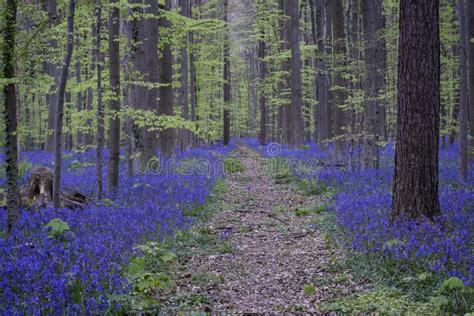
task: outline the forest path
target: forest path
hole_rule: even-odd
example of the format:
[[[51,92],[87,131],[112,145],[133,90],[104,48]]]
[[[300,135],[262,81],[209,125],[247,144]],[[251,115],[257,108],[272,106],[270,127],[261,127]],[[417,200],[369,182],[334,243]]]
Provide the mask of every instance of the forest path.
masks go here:
[[[220,253],[195,255],[187,262],[184,274],[185,278],[178,282],[178,294],[186,293],[186,297],[205,297],[204,311],[216,313],[251,313],[318,312],[317,305],[325,301],[345,296],[358,291],[361,286],[352,280],[349,272],[344,270],[339,264],[344,256],[326,243],[314,221],[314,217],[306,216],[305,210],[310,210],[320,203],[319,198],[304,196],[288,184],[276,184],[265,170],[265,166],[258,154],[245,147],[239,147],[238,156],[245,167],[245,171],[229,175],[224,179],[228,191],[217,198],[223,199],[225,209],[219,211],[206,224],[209,230],[220,235]],[[204,278],[205,282],[195,282]]]

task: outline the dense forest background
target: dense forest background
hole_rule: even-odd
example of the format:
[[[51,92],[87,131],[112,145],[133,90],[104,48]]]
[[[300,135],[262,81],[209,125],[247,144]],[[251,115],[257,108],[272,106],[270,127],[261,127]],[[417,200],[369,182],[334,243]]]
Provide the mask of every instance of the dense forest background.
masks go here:
[[[322,146],[335,141],[337,149],[348,144],[350,153],[348,163],[353,166],[377,166],[377,148],[394,138],[396,117],[398,43],[399,35],[398,17],[399,3],[393,0],[345,1],[216,1],[152,1],[78,1],[75,8],[73,50],[65,90],[63,142],[65,149],[88,149],[104,142],[114,149],[118,140],[124,146],[132,173],[132,161],[148,161],[158,147],[165,156],[201,144],[236,137],[259,136],[262,143],[276,141],[288,144],[299,144],[313,140]],[[68,1],[18,1],[17,34],[15,61],[20,148],[26,151],[37,149],[53,151],[57,90],[66,49]],[[442,146],[454,142],[460,131],[465,133],[469,113],[473,112],[474,101],[469,111],[464,110],[469,81],[466,58],[474,58],[468,38],[474,30],[472,13],[466,18],[465,1],[443,1],[440,6],[441,56],[441,128]],[[365,153],[359,150],[365,144]]]

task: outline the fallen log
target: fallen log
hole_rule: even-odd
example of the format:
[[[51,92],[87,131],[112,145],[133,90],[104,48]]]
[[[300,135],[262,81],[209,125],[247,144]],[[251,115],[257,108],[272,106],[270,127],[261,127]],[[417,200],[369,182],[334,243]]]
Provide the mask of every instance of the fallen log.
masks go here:
[[[20,194],[21,202],[22,207],[32,211],[37,211],[43,208],[51,207],[53,204],[52,198],[53,194],[53,172],[50,168],[40,167],[31,171],[31,174],[27,184],[22,190]],[[61,205],[62,208],[73,209],[82,209],[87,205],[88,201],[87,197],[83,194],[77,191],[71,190],[65,190],[60,193]]]

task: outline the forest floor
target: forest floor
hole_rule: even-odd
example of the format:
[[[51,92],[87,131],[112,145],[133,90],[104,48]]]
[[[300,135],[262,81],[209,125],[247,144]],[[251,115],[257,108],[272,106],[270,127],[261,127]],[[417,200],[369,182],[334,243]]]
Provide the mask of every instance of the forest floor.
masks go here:
[[[325,207],[319,196],[305,196],[289,184],[277,184],[268,172],[268,168],[260,156],[246,147],[239,147],[237,157],[245,167],[244,171],[228,175],[224,180],[226,190],[217,196],[222,208],[203,224],[202,230],[219,237],[219,241],[211,251],[200,251],[195,249],[181,268],[172,301],[168,307],[172,309],[182,309],[183,300],[179,300],[181,307],[176,306],[177,297],[188,298],[184,305],[199,306],[198,310],[209,312],[244,313],[299,312],[319,312],[318,304],[362,292],[369,286],[367,281],[354,278],[349,271],[343,267],[344,254],[326,240],[319,229],[315,219]],[[188,303],[191,298],[194,302]]]

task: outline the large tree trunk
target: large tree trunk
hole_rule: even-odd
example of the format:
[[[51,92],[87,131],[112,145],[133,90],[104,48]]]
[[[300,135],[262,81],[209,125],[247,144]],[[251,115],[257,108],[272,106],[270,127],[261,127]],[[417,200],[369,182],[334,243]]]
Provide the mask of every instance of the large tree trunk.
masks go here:
[[[299,43],[299,1],[295,0],[286,0],[285,8],[286,12],[290,19],[289,23],[289,27],[287,30],[288,34],[287,35],[291,52],[291,57],[290,61],[291,69],[291,119],[290,144],[294,146],[300,145],[303,140],[302,106],[302,96],[301,63],[301,59]]]
[[[54,142],[54,133],[56,113],[57,95],[57,89],[59,82],[60,71],[53,61],[45,61],[44,66],[43,66],[46,73],[54,79],[53,92],[46,94],[46,101],[48,105],[48,128],[46,136],[45,145],[45,151],[52,153],[55,151]],[[59,23],[59,17],[57,11],[57,5],[56,0],[44,0],[43,3],[43,7],[46,12],[48,16],[48,22],[52,28]],[[48,41],[49,45],[53,50],[58,49],[58,43],[56,39],[52,38],[52,39]]]
[[[380,121],[384,120],[384,116],[380,113],[381,105],[380,94],[384,87],[384,68],[385,64],[384,59],[383,41],[380,37],[380,32],[383,30],[384,24],[382,13],[382,0],[369,0],[362,1],[363,23],[365,38],[365,62],[366,72],[364,88],[365,92],[364,123],[364,146],[363,169],[378,168],[379,154],[379,140],[384,137],[380,133]]]
[[[159,82],[158,67],[158,54],[157,50],[158,42],[158,21],[156,18],[158,15],[158,4],[156,0],[145,0],[146,8],[133,9],[143,15],[147,15],[134,20],[130,23],[130,33],[132,37],[132,46],[131,59],[133,66],[132,71],[139,73],[142,81],[137,84],[131,84],[130,91],[130,105],[135,108],[145,110],[154,111],[158,111],[158,89],[155,85]],[[134,130],[136,143],[135,146],[139,154],[138,165],[138,170],[145,171],[149,162],[156,154],[157,144],[155,132],[149,131],[147,127],[138,128],[135,125]],[[130,0],[131,4],[143,4],[142,0]],[[148,87],[149,83],[156,87]]]
[[[333,93],[334,99],[334,117],[333,119],[335,144],[334,149],[334,163],[344,163],[346,159],[346,146],[344,129],[345,123],[345,116],[342,108],[345,102],[345,91],[344,93],[345,82],[342,71],[343,70],[337,69],[344,64],[340,60],[344,60],[346,50],[345,46],[344,23],[344,17],[342,0],[332,0],[331,3],[332,18],[333,24],[333,62],[336,69],[333,69],[333,73],[335,89]]]
[[[189,69],[188,50],[188,46],[190,42],[190,34],[186,33],[182,49],[181,50],[181,84],[180,103],[182,111],[182,116],[184,120],[189,120]],[[189,130],[185,129],[181,129],[180,134],[181,147],[181,151],[188,151],[190,144],[190,134]],[[190,0],[180,0],[181,11],[181,15],[185,17],[189,18],[191,14],[190,5]]]
[[[5,143],[6,155],[6,177],[7,181],[6,190],[6,198],[8,215],[7,216],[7,233],[10,235],[20,216],[19,207],[18,167],[18,137],[17,128],[18,122],[17,118],[16,95],[16,88],[13,81],[8,81],[3,90],[4,96],[4,120],[6,144]],[[3,77],[7,80],[11,80],[15,78],[15,50],[16,32],[17,0],[7,0],[4,14],[5,22],[3,33],[4,40],[3,65]]]
[[[440,54],[439,21],[439,0],[400,0],[400,26],[398,84],[398,108],[394,182],[391,221],[427,218],[433,220],[440,212],[438,197],[438,157],[440,93]]]
[[[459,49],[460,61],[459,69],[460,81],[460,93],[459,116],[459,139],[460,147],[459,164],[460,176],[462,179],[466,179],[468,174],[468,115],[469,111],[468,104],[468,82],[467,51],[468,45],[467,28],[465,6],[464,0],[458,0],[458,14],[460,34],[460,45]]]
[[[171,43],[168,42],[163,45],[161,60],[160,61],[160,86],[159,90],[160,104],[159,108],[160,115],[172,116],[173,114],[174,95],[172,86],[173,76],[173,59]],[[161,131],[160,135],[161,145],[161,154],[166,157],[173,156],[175,149],[176,130],[174,129],[168,128]],[[159,24],[160,29],[171,28],[171,23],[164,15],[160,15]],[[171,9],[171,0],[166,0],[165,6],[165,10],[168,11]]]
[[[224,83],[223,88],[224,99],[223,124],[223,141],[224,145],[228,145],[230,141],[230,119],[231,85],[230,60],[229,25],[225,30],[224,42],[223,47],[224,45],[224,60],[223,79]],[[228,20],[228,0],[224,0],[224,20],[227,24]]]
[[[55,147],[55,168],[53,190],[53,201],[55,209],[61,207],[60,193],[62,160],[62,135],[63,123],[64,105],[65,91],[68,78],[69,68],[73,52],[74,38],[74,24],[75,4],[75,0],[70,0],[69,5],[69,14],[67,20],[67,35],[66,52],[59,82],[56,109],[56,120],[54,137]]]
[[[120,11],[118,5],[118,0],[109,0],[110,7],[109,18],[109,75],[110,89],[112,93],[112,98],[110,102],[109,137],[109,155],[107,175],[107,191],[112,192],[117,190],[119,182],[120,143],[120,119],[118,115],[120,110],[120,50],[119,43],[120,21]]]
[[[467,3],[467,8],[468,34],[468,56],[469,78],[469,122],[470,138],[470,142],[471,152],[474,153],[474,43],[472,40],[474,37],[474,1],[468,0]]]

